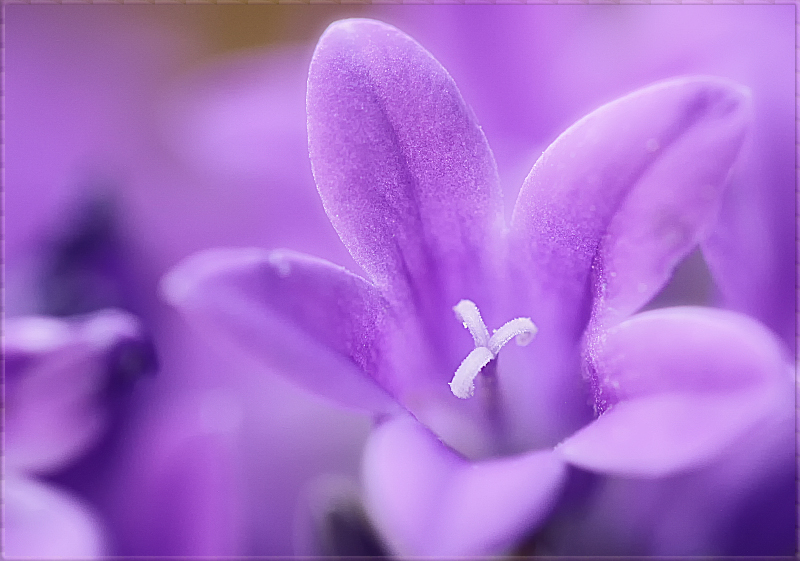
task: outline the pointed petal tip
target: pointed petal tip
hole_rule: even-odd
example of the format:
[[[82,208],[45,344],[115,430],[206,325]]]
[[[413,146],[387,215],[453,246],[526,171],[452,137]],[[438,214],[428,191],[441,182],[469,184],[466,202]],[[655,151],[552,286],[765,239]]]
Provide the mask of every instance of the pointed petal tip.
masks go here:
[[[366,36],[381,31],[387,32],[402,33],[396,28],[380,21],[366,18],[348,18],[332,22],[319,37],[312,60],[312,65],[314,60],[320,55],[320,51],[332,47],[343,42],[348,43],[356,39],[360,36]]]
[[[435,306],[449,305],[463,295],[483,293],[477,271],[494,258],[493,247],[502,224],[502,204],[496,165],[484,135],[450,75],[425,47],[399,29],[375,20],[353,19],[333,22],[320,39],[310,65],[306,98],[309,153],[314,178],[328,217],[347,249],[373,282],[405,300],[412,291]],[[431,281],[430,261],[439,263],[441,281]]]
[[[351,34],[363,30],[371,28],[375,30],[380,29],[398,31],[395,27],[377,20],[366,18],[348,18],[335,21],[329,25],[323,33],[320,39],[320,43],[326,38],[338,34]]]
[[[728,176],[737,158],[752,118],[749,89],[729,79],[710,76],[681,76],[654,83],[601,106],[568,128],[542,153],[525,181],[513,212],[511,231],[512,247],[523,258],[538,263],[537,282],[544,292],[566,303],[558,307],[558,318],[569,318],[569,309],[575,304],[576,329],[581,329],[580,306],[594,298],[595,321],[612,323],[640,309],[669,281],[673,269],[713,227]],[[589,277],[594,277],[596,291],[587,297],[585,287]]]
[[[246,266],[265,259],[269,260],[271,255],[280,251],[270,252],[261,248],[214,248],[204,250],[189,256],[182,260],[163,276],[159,284],[159,291],[162,298],[171,305],[177,308],[183,308],[190,306],[200,287],[220,273],[229,270]]]

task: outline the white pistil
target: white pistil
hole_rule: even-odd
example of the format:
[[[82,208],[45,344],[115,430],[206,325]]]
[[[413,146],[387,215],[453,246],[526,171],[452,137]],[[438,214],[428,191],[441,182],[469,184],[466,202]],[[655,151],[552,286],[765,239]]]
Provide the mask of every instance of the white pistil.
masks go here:
[[[471,333],[474,341],[475,347],[462,362],[456,371],[452,380],[449,384],[454,395],[459,398],[465,399],[471,397],[474,392],[474,380],[483,368],[492,360],[496,358],[503,346],[516,336],[517,345],[524,346],[530,343],[537,332],[537,328],[529,318],[518,318],[510,320],[497,330],[490,336],[476,305],[471,300],[462,300],[453,308],[457,317]]]
[[[520,346],[526,346],[532,341],[538,330],[530,318],[524,318],[520,317],[509,321],[497,330],[493,334],[488,343],[489,350],[496,356],[504,345],[509,342],[512,338],[516,337],[516,343]]]
[[[474,379],[480,370],[490,362],[495,357],[487,347],[478,346],[470,352],[460,365],[456,371],[452,381],[449,384],[454,395],[460,398],[467,398],[472,396],[474,392]]]
[[[467,328],[472,336],[476,347],[488,347],[490,336],[476,304],[469,300],[464,299],[460,301],[453,309],[457,318],[461,320],[465,328]]]

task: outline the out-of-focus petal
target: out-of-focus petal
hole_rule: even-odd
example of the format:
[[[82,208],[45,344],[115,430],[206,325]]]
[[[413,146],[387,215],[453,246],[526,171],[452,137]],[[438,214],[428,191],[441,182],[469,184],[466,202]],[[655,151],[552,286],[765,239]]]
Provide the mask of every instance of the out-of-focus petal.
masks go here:
[[[162,286],[165,297],[199,325],[225,338],[308,389],[346,406],[371,411],[381,411],[393,405],[392,398],[380,387],[380,349],[384,323],[389,321],[387,304],[374,288],[363,279],[325,261],[286,250],[269,251],[256,248],[207,250],[189,258],[165,277]]]
[[[104,429],[107,411],[104,398],[113,382],[112,378],[119,374],[120,362],[131,358],[128,351],[143,344],[141,326],[135,317],[119,310],[104,310],[88,316],[69,320],[38,316],[12,318],[5,321],[3,345],[5,373],[5,400],[4,453],[7,464],[18,469],[48,471],[62,466],[90,447]]]
[[[606,333],[604,343],[592,350],[591,373],[597,377],[596,409],[605,412],[597,419],[563,442],[558,449],[565,459],[583,468],[624,475],[661,476],[682,470],[706,465],[757,425],[783,411],[792,398],[791,370],[778,340],[765,328],[750,318],[732,312],[697,308],[673,308],[641,313]]]
[[[349,251],[377,285],[428,320],[431,339],[445,347],[460,325],[442,325],[441,317],[450,317],[450,308],[465,297],[486,308],[490,293],[486,281],[496,261],[503,217],[496,166],[485,137],[450,76],[433,57],[411,38],[385,23],[354,19],[333,23],[321,37],[310,66],[307,101],[310,156],[315,178],[327,213]],[[463,357],[451,356],[457,365]]]
[[[529,269],[520,273],[522,283],[532,279],[538,291],[533,301],[553,303],[543,312],[546,319],[560,313],[577,334],[588,311],[587,296],[594,296],[595,312],[607,321],[624,318],[647,302],[669,278],[673,267],[696,245],[715,216],[722,187],[742,142],[748,121],[747,92],[730,81],[713,78],[679,78],[652,85],[601,107],[568,129],[542,155],[525,181],[514,211],[511,234],[519,264]],[[542,328],[542,319],[533,318]]]
[[[366,447],[363,467],[366,505],[376,524],[395,553],[402,555],[446,556],[466,556],[499,554],[507,550],[514,542],[539,525],[550,511],[561,489],[565,471],[562,462],[550,451],[533,452],[518,456],[473,463],[469,462],[448,448],[423,426],[411,418],[398,418],[379,427],[373,434]]]
[[[49,485],[6,472],[3,483],[3,559],[100,559],[104,554],[105,545],[98,519],[88,506],[69,494]]]

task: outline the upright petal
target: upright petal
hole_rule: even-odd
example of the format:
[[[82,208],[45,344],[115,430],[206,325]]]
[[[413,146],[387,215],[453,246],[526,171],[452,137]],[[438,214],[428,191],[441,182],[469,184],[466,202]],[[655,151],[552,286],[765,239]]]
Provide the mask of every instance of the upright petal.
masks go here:
[[[37,316],[21,317],[6,320],[3,345],[5,382],[4,452],[7,465],[24,470],[48,471],[61,467],[91,446],[104,429],[108,405],[104,400],[116,376],[135,376],[144,364],[138,364],[138,350],[144,343],[139,322],[132,315],[116,310],[105,310],[85,317],[68,320]]]
[[[367,507],[379,529],[395,553],[402,555],[431,556],[484,556],[501,554],[540,524],[550,512],[561,489],[565,473],[564,465],[549,451],[533,452],[518,456],[473,463],[467,461],[441,442],[423,426],[411,418],[399,418],[383,425],[374,432],[366,448],[364,460],[364,481]]]
[[[432,56],[407,35],[384,23],[354,19],[333,23],[321,37],[310,66],[307,101],[310,155],[316,182],[328,215],[351,254],[378,286],[387,289],[390,295],[428,319],[429,336],[435,341],[448,341],[446,334],[459,328],[443,326],[440,318],[451,316],[450,308],[465,297],[482,303],[487,301],[486,276],[493,270],[498,248],[494,240],[502,226],[502,208],[496,167],[485,137],[450,76]]]
[[[604,106],[573,125],[548,148],[534,166],[521,191],[512,219],[512,237],[515,253],[528,271],[520,273],[526,283],[531,277],[538,292],[534,301],[553,302],[543,315],[558,313],[566,317],[572,334],[579,333],[593,297],[596,316],[607,322],[624,318],[647,302],[668,281],[673,267],[698,243],[715,217],[723,185],[742,142],[748,121],[747,92],[727,80],[701,77],[668,80],[637,91]]]
[[[310,390],[348,406],[370,411],[381,411],[391,406],[392,400],[380,384],[390,387],[390,381],[381,379],[382,357],[380,351],[385,323],[391,321],[386,303],[373,287],[363,279],[325,261],[285,250],[269,251],[256,248],[207,250],[187,259],[165,277],[162,286],[165,297],[200,326],[212,331]]]
[[[597,408],[605,413],[558,446],[560,453],[570,462],[588,469],[625,475],[658,476],[705,465],[757,427],[786,416],[793,400],[791,369],[779,342],[767,329],[746,316],[726,311],[697,308],[671,308],[638,314],[608,332],[603,343],[592,350],[591,370],[599,387]]]

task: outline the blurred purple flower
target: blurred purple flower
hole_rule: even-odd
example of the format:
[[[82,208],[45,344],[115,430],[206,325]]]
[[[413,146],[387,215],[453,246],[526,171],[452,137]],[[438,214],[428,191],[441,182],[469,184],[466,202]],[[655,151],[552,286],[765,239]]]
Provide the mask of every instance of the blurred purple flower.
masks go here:
[[[52,524],[74,519],[78,551],[60,539],[51,550],[30,549],[48,544],[22,541],[58,529],[42,517],[6,525],[7,550],[34,556],[147,555],[286,555],[292,550],[292,517],[298,497],[309,480],[329,470],[354,474],[368,426],[364,420],[321,403],[246,362],[207,350],[157,297],[157,280],[170,266],[196,249],[226,243],[287,243],[325,252],[324,235],[339,243],[316,198],[317,212],[309,208],[301,186],[313,194],[313,180],[307,158],[303,98],[310,48],[278,54],[261,52],[190,74],[173,86],[167,99],[162,95],[195,49],[191,34],[126,10],[52,6],[10,6],[6,18],[6,228],[4,272],[8,281],[4,311],[11,325],[34,313],[44,324],[63,324],[80,334],[78,316],[112,305],[134,312],[141,330],[153,338],[160,365],[158,377],[124,385],[124,397],[99,391],[118,376],[112,371],[97,371],[83,398],[63,412],[42,392],[25,394],[26,419],[41,426],[41,434],[32,439],[9,424],[5,437],[43,445],[45,429],[63,431],[48,437],[66,448],[70,438],[84,438],[67,459],[47,469],[48,488],[42,488],[32,472],[24,471],[15,497],[64,502],[63,512]],[[77,365],[60,362],[44,371],[65,386],[83,381],[88,374]],[[251,146],[266,142],[283,150],[278,160],[255,157]],[[93,435],[67,424],[67,414],[96,421]],[[293,230],[278,220],[287,206],[299,214]],[[254,201],[276,210],[266,222]],[[269,102],[256,114],[250,112],[253,98]],[[11,349],[5,348],[3,356],[10,382]],[[27,369],[20,379],[42,380]],[[336,257],[347,252],[330,244]],[[111,348],[94,353],[98,362]],[[302,245],[312,235],[314,246]],[[212,139],[222,140],[227,153]],[[232,127],[225,136],[220,125]],[[99,412],[109,411],[101,424]]]
[[[107,428],[114,397],[121,386],[128,385],[149,365],[141,361],[146,345],[139,322],[132,315],[116,310],[104,310],[85,317],[66,320],[40,316],[17,317],[5,321],[3,344],[4,382],[4,557],[9,558],[94,558],[109,553],[104,525],[90,506],[73,494],[41,479],[58,472],[95,445]]]
[[[704,238],[715,219],[726,178],[743,142],[748,121],[748,94],[730,81],[707,77],[671,79],[638,91],[600,108],[568,129],[544,152],[525,181],[506,231],[495,163],[486,140],[447,72],[420,45],[390,26],[369,20],[346,20],[332,25],[320,40],[311,63],[307,100],[310,153],[317,185],[330,220],[369,281],[322,260],[283,250],[211,250],[190,258],[164,279],[165,296],[203,328],[218,331],[311,390],[383,420],[367,444],[363,468],[366,508],[393,552],[408,555],[470,555],[506,552],[543,523],[558,501],[569,465],[626,478],[662,478],[711,466],[725,452],[765,426],[787,424],[791,378],[785,352],[771,333],[748,317],[718,310],[683,307],[635,314],[667,284],[673,268]],[[529,347],[502,346],[512,337],[529,338],[535,330],[539,332]],[[589,383],[596,418],[593,422],[581,370]],[[472,345],[450,309],[454,307],[472,336]],[[491,338],[486,326],[500,328]]]

